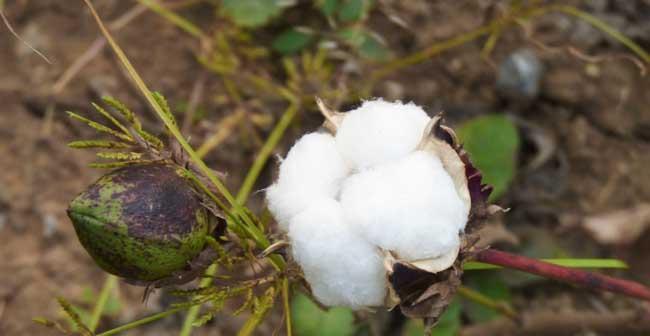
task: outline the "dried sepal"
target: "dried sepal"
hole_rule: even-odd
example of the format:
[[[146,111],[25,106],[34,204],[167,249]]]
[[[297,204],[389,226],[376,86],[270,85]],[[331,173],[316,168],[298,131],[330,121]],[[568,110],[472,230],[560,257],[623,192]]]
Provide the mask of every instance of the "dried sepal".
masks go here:
[[[331,109],[325,104],[321,98],[315,96],[316,103],[321,113],[325,117],[325,121],[322,126],[330,132],[330,133],[335,134],[343,119],[345,115],[344,113],[336,111]]]

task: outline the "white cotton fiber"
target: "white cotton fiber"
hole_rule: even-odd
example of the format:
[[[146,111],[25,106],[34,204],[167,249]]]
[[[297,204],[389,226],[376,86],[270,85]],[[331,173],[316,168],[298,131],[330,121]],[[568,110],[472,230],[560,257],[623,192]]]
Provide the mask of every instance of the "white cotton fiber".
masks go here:
[[[439,256],[457,247],[459,243],[459,232],[468,219],[468,210],[458,195],[451,178],[444,169],[439,159],[431,153],[417,151],[402,159],[361,172],[349,178],[344,182],[341,194],[341,202],[346,222],[350,223],[365,238],[384,249],[394,251],[401,258],[412,261]]]
[[[336,196],[339,190],[342,179],[348,174],[349,170],[341,156],[337,150],[334,139],[331,135],[323,133],[309,133],[300,138],[291,149],[280,165],[278,179],[276,183],[267,189],[267,199],[269,208],[275,217],[282,229],[286,231],[290,219],[301,211],[305,210],[314,200],[321,198],[332,198]]]
[[[379,250],[352,231],[344,221],[340,204],[335,199],[321,199],[312,203],[309,208],[294,217],[290,223],[288,235],[292,243],[292,253],[295,260],[299,263],[312,290],[313,296],[326,306],[346,306],[355,309],[370,306],[383,306],[386,290],[386,278]]]
[[[344,159],[352,164],[355,169],[362,169],[400,158],[415,150],[422,138],[424,129],[430,119],[422,108],[412,103],[404,104],[400,102],[391,103],[378,99],[379,100],[366,101],[358,108],[347,113],[337,131],[336,138],[336,143]]]

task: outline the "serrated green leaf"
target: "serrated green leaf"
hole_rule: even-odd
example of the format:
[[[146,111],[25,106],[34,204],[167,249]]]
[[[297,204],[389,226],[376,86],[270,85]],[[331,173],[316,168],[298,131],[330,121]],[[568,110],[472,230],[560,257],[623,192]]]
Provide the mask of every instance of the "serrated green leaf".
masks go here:
[[[460,316],[461,318],[461,306],[458,300],[456,298],[449,306],[445,312],[442,315],[437,325],[432,329],[431,336],[457,336],[461,326]],[[425,335],[425,331],[424,326],[421,320],[414,320],[412,319],[407,322],[402,333],[403,336],[420,336]]]
[[[132,146],[132,145],[121,142],[114,141],[100,140],[76,140],[78,141],[73,141],[67,144],[68,147],[77,149],[86,148],[102,148],[109,149],[124,148],[128,148]]]
[[[272,49],[286,55],[295,53],[307,47],[315,38],[313,31],[303,27],[294,27],[284,31],[280,35],[276,36],[272,43]]]
[[[457,130],[464,147],[470,155],[471,162],[483,173],[483,182],[492,185],[494,189],[490,198],[492,200],[499,198],[508,188],[515,175],[516,169],[516,160],[520,142],[517,128],[507,116],[495,114],[477,117],[464,123]]]
[[[82,322],[81,318],[78,313],[74,308],[68,301],[61,297],[60,296],[57,300],[59,304],[63,311],[80,333],[85,336],[89,336],[93,334],[88,327]]]
[[[332,308],[327,311],[322,310],[304,294],[296,293],[293,298],[291,304],[291,311],[293,322],[294,332],[296,336],[338,336],[353,335],[357,329],[354,322],[354,315],[351,309],[338,307]]]
[[[126,135],[130,134],[127,128],[107,111],[102,107],[99,105],[95,103],[91,103],[91,104],[95,109],[97,111],[101,114],[108,120],[119,129]]]
[[[97,157],[104,159],[124,161],[131,161],[138,160],[142,157],[143,153],[133,152],[100,152],[96,153]]]
[[[339,7],[339,0],[317,0],[316,6],[325,16],[330,17],[334,15],[336,11]]]
[[[338,15],[339,20],[346,23],[359,21],[366,18],[371,8],[372,2],[369,0],[344,0],[340,8]]]
[[[67,111],[67,114],[72,118],[85,123],[90,127],[100,132],[106,133],[118,138],[127,142],[133,142],[133,139],[128,135],[117,131],[109,127],[89,119],[70,111]]]
[[[282,0],[222,0],[222,9],[224,14],[232,19],[239,26],[252,28],[261,26],[267,23],[272,18],[280,14],[288,6],[293,5],[294,1]]]
[[[125,105],[121,102],[114,98],[109,96],[105,96],[101,98],[106,104],[110,106],[117,111],[123,116],[126,121],[133,125],[136,130],[141,130],[142,128],[141,124],[139,120],[131,110]]]
[[[156,102],[160,108],[161,108],[162,112],[166,114],[174,126],[177,126],[177,122],[173,114],[172,113],[170,108],[166,99],[161,93],[155,91],[151,93],[152,97]]]
[[[463,284],[496,301],[507,302],[511,301],[511,295],[509,287],[498,274],[493,271],[489,272],[474,273],[464,277]],[[502,315],[493,309],[469,300],[463,300],[464,312],[472,321],[477,323],[489,321]]]

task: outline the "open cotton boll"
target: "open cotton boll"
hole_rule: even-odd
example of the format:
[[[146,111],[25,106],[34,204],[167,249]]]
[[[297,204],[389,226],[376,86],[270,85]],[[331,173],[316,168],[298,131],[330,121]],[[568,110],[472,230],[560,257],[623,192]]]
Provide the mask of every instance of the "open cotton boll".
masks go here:
[[[415,150],[422,138],[424,129],[430,119],[423,109],[412,103],[404,104],[400,102],[388,102],[378,99],[379,100],[366,101],[358,108],[346,113],[336,133],[336,141],[338,148],[345,160],[353,164],[354,168],[362,169],[400,158]]]
[[[365,238],[384,249],[394,251],[401,259],[412,261],[440,256],[458,247],[459,243],[459,233],[468,219],[468,209],[458,195],[451,178],[435,155],[422,151],[416,151],[402,159],[361,172],[347,179],[344,183],[341,195],[341,202],[346,222],[351,224]]]
[[[346,306],[355,309],[370,306],[379,306],[383,305],[386,292],[386,279],[381,257],[377,248],[366,241],[349,228],[344,221],[340,204],[335,199],[321,199],[314,202],[304,211],[300,213],[291,220],[288,235],[292,244],[292,255],[301,267],[316,299],[326,306]]]
[[[326,197],[335,197],[340,189],[341,180],[348,174],[349,170],[346,164],[337,150],[334,139],[330,134],[320,133],[309,133],[300,138],[289,151],[285,160],[280,163],[278,181],[267,189],[266,195],[269,208],[277,220],[281,228],[286,231],[290,219],[301,211],[306,209],[314,200]]]

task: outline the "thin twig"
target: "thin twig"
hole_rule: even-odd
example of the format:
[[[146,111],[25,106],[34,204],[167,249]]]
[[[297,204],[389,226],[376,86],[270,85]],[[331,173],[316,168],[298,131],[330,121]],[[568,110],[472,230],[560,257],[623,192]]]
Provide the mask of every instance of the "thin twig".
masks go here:
[[[475,260],[485,263],[497,265],[556,280],[586,287],[592,289],[613,292],[640,299],[650,301],[650,289],[638,283],[609,276],[560,266],[531,258],[491,249],[486,249],[475,254]]]
[[[12,35],[44,60],[49,64],[53,64],[52,63],[44,54],[39,51],[34,47],[27,41],[24,39],[16,32],[15,31],[2,10],[2,8],[0,8],[0,17],[9,31]]]

